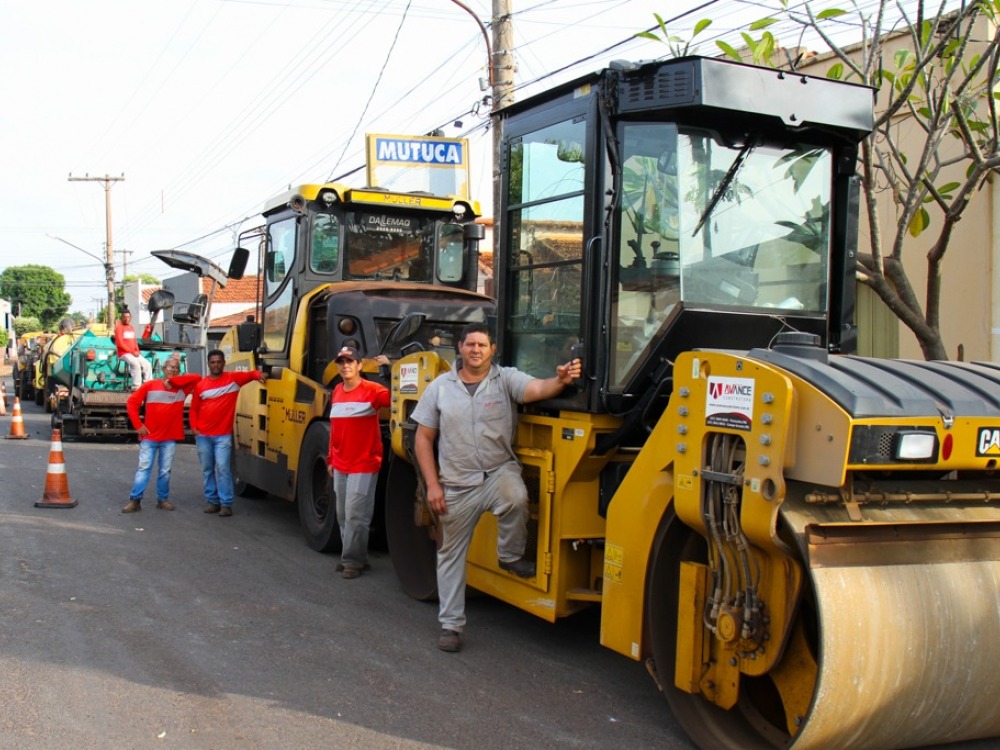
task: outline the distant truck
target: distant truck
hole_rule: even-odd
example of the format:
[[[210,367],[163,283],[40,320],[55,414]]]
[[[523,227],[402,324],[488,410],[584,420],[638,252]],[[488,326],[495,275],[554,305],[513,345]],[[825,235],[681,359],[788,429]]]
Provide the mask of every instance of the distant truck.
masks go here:
[[[14,373],[14,392],[16,397],[23,401],[35,401],[36,397],[35,381],[37,376],[37,367],[43,347],[51,335],[40,331],[35,331],[22,334],[17,340],[17,361]]]
[[[126,404],[132,385],[127,362],[117,357],[117,348],[111,337],[86,329],[49,369],[45,380],[50,393],[46,406],[47,410],[53,412],[53,425],[61,425],[64,437],[126,437],[134,433],[128,418]],[[171,356],[179,356],[182,373],[187,369],[187,358],[184,351],[176,352],[169,348],[149,349],[150,342],[144,341],[141,345],[141,355],[151,363],[154,377],[162,377],[162,363]]]

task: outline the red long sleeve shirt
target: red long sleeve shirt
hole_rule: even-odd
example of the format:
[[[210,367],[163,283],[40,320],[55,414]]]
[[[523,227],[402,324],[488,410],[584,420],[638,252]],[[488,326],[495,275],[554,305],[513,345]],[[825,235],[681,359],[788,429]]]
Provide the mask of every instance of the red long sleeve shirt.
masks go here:
[[[133,326],[119,322],[114,329],[114,338],[117,349],[117,354],[120,358],[123,354],[132,354],[138,356],[140,352],[135,330]]]
[[[185,399],[202,377],[197,374],[176,375],[166,381],[159,379],[147,381],[129,397],[126,405],[128,414],[134,429],[139,430],[144,424],[150,433],[141,439],[157,442],[170,441],[182,441],[184,437],[184,424],[183,419]],[[140,408],[145,403],[145,420],[140,420]]]
[[[327,461],[334,469],[343,473],[378,473],[382,459],[382,445],[378,414],[379,409],[390,405],[390,393],[383,385],[372,381],[361,380],[358,386],[349,392],[345,391],[342,382],[333,390],[330,416],[331,422],[331,434]]]
[[[194,388],[189,418],[191,426],[198,434],[211,437],[223,436],[232,433],[235,411],[240,388],[250,382],[258,380],[261,375],[260,371],[224,371],[217,377],[205,376]]]

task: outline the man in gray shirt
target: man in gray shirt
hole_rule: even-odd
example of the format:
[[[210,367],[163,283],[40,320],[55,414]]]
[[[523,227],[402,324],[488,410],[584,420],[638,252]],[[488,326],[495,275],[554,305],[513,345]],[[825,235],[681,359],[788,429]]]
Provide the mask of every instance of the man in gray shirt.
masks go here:
[[[439,620],[443,629],[438,644],[441,650],[455,652],[461,649],[460,635],[465,625],[466,556],[478,520],[487,510],[498,517],[498,567],[525,579],[535,577],[535,562],[523,558],[527,539],[528,495],[512,445],[516,421],[516,405],[552,398],[581,376],[582,366],[578,358],[556,368],[556,376],[542,380],[515,369],[492,364],[496,348],[487,325],[473,322],[463,329],[458,346],[462,367],[441,375],[427,387],[411,417],[418,423],[415,439],[415,455],[426,485],[428,505],[441,521],[442,539],[437,558],[437,578],[440,603]],[[434,455],[434,440],[439,439],[437,462]]]

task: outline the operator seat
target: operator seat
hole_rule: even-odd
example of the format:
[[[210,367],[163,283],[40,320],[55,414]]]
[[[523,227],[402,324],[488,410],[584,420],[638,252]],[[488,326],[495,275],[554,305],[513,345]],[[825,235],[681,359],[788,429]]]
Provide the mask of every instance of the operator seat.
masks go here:
[[[175,304],[172,318],[173,322],[179,326],[179,338],[181,343],[191,343],[191,339],[186,330],[187,326],[197,327],[206,311],[209,297],[205,294],[198,294],[191,303],[183,304]]]
[[[206,309],[209,297],[205,294],[198,294],[191,303],[174,305],[173,321],[180,325],[197,325],[200,321]]]

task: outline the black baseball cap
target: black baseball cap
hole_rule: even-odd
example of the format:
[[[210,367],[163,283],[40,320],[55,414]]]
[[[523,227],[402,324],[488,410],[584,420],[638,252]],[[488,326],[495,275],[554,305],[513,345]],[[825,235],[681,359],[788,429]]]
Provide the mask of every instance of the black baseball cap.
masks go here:
[[[335,358],[335,361],[346,360],[360,361],[361,357],[357,349],[351,346],[345,346],[340,349]]]

